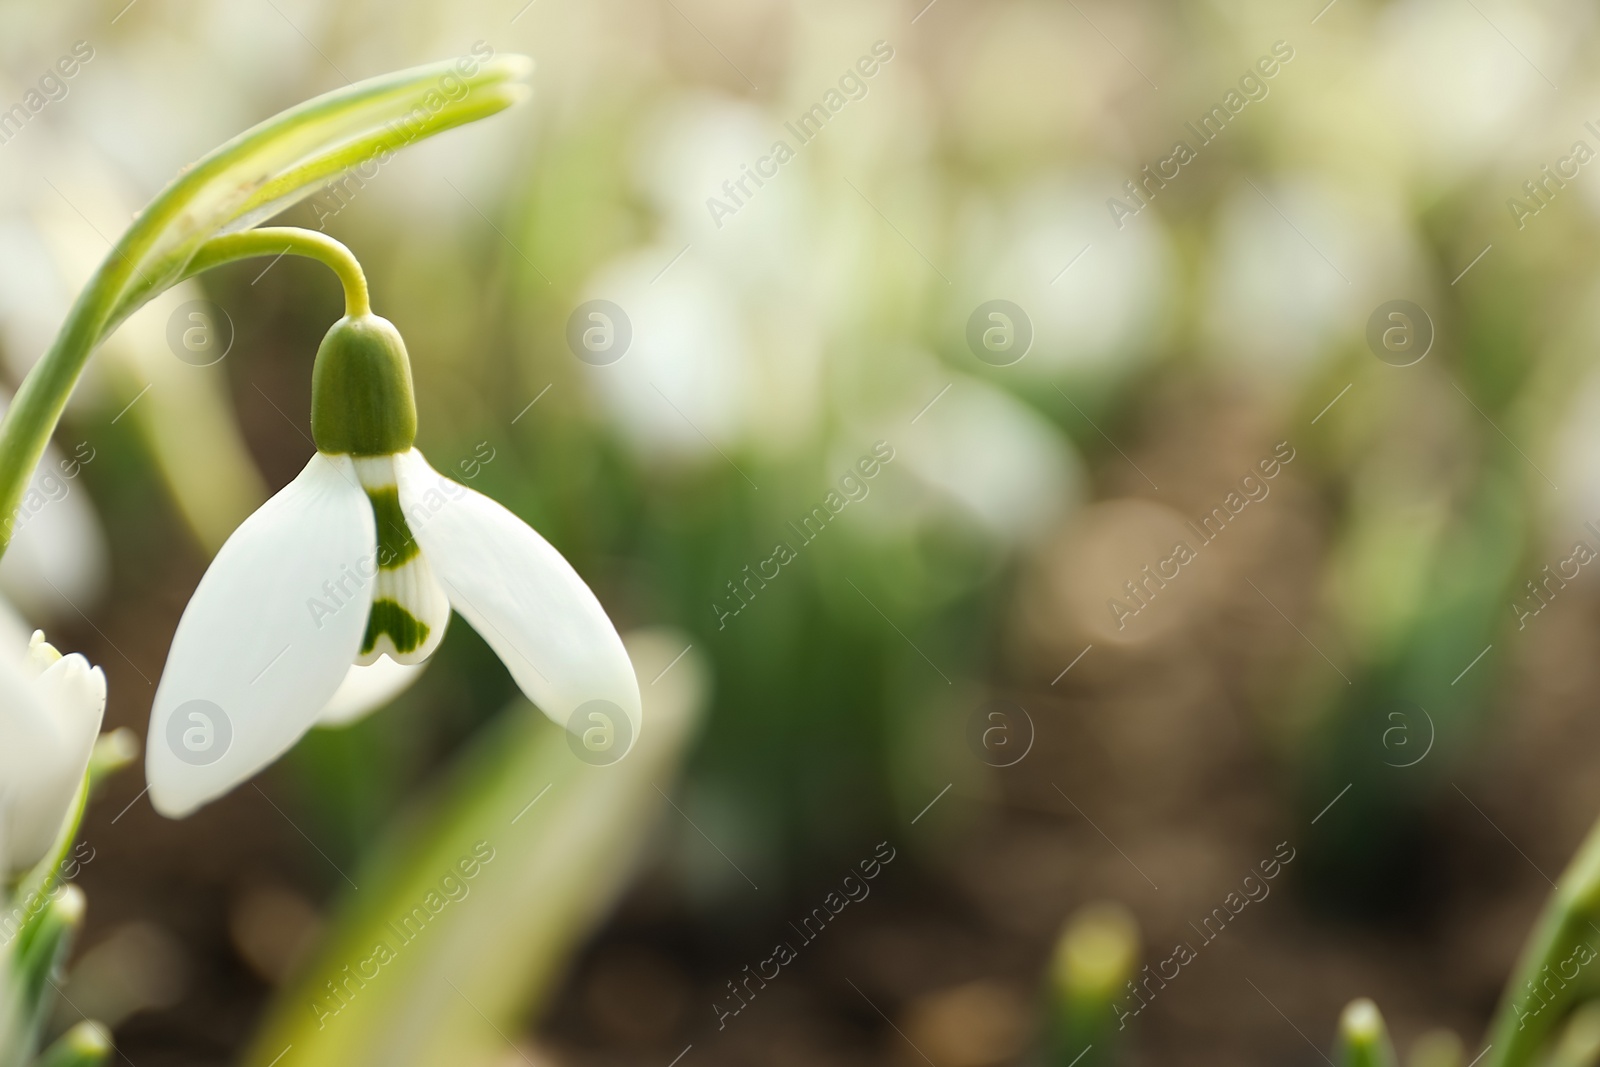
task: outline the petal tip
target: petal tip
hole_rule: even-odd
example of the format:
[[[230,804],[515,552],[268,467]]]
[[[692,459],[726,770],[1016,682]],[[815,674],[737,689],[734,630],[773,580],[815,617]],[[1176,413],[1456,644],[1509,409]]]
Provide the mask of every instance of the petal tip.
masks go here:
[[[165,818],[176,820],[186,818],[201,806],[206,798],[181,784],[164,781],[161,773],[147,761],[148,796],[154,809]]]

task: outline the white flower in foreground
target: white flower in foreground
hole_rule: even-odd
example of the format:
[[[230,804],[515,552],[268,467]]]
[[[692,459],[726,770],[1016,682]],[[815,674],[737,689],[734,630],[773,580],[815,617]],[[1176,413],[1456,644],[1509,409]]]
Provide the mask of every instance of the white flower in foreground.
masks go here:
[[[80,654],[63,656],[35,630],[25,652],[11,644],[0,650],[0,879],[27,868],[42,859],[59,834],[86,771],[106,705],[106,685],[103,673]]]
[[[503,506],[435,472],[412,445],[416,424],[408,358],[399,335],[387,320],[362,314],[336,322],[319,350],[314,370],[312,428],[318,450],[301,474],[245,521],[225,543],[197,588],[179,623],[153,705],[146,755],[151,801],[160,812],[176,818],[223,794],[278,757],[322,717],[353,664],[370,665],[384,656],[400,664],[418,664],[438,647],[454,607],[498,654],[523,692],[553,720],[576,730],[590,726],[597,709],[613,724],[618,746],[629,746],[641,727],[638,686],[623,644],[598,601],[576,572],[543,538]]]

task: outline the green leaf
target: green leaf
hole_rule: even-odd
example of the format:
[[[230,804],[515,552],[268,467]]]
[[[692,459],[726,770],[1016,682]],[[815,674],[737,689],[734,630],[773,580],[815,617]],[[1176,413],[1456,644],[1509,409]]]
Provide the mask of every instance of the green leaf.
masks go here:
[[[1491,1048],[1484,1067],[1521,1067],[1535,1062],[1573,1006],[1595,997],[1600,981],[1589,964],[1600,951],[1600,823],[1596,824],[1560,877],[1508,981],[1489,1034]],[[1564,974],[1569,970],[1574,972],[1571,981]]]
[[[247,230],[309,195],[332,175],[450,128],[496,113],[527,95],[525,87],[514,83],[532,67],[528,58],[514,55],[484,59],[469,57],[427,65],[359,82],[300,104],[240,134],[189,167],[140,213],[79,295],[53,345],[22,383],[0,427],[0,516],[13,513],[92,351],[110,332],[140,306],[187,275],[191,261],[204,244],[217,236]],[[10,528],[0,526],[0,552],[9,541]]]
[[[190,167],[153,201],[106,261],[128,280],[110,320],[113,326],[150,298],[183,277],[183,269],[200,245],[215,236],[252,228],[314,193],[328,177],[443,131],[497,113],[526,96],[527,88],[514,82],[531,71],[531,60],[514,54],[476,63],[470,76],[460,75],[456,60],[443,61],[359,82],[300,104],[240,134]]]
[[[1600,1002],[1591,1001],[1575,1009],[1546,1061],[1546,1067],[1593,1067],[1600,1062]]]
[[[47,992],[53,990],[75,934],[82,924],[85,910],[85,897],[77,887],[69,885],[64,887],[46,904],[27,944],[19,947],[17,955],[11,963],[11,983],[14,987],[27,1034],[36,1035],[46,1013]],[[28,1048],[36,1047],[32,1038]]]
[[[24,921],[15,939],[13,953],[20,956],[29,953],[31,945],[46,924],[50,901],[57,893],[64,880],[62,876],[69,865],[68,854],[76,837],[90,794],[90,778],[86,775],[79,788],[56,840],[44,857],[22,877],[11,899],[11,914],[22,916]]]

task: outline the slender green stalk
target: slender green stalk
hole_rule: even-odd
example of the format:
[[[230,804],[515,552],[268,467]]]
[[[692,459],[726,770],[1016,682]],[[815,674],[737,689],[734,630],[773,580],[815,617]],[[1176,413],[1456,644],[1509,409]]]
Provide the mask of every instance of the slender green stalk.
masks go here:
[[[226,263],[259,256],[279,256],[288,254],[319,260],[335,271],[344,288],[347,316],[368,315],[371,309],[367,281],[359,262],[345,245],[324,233],[293,227],[264,227],[214,238],[201,246],[174,284]]]
[[[531,61],[519,56],[480,58],[473,56],[415,68],[359,82],[298,105],[242,133],[185,170],[137,216],[77,298],[53,344],[22,383],[0,427],[0,553],[10,543],[11,524],[3,520],[14,513],[72,392],[96,346],[128,315],[185,276],[202,247],[221,234],[247,230],[311,193],[332,174],[372,161],[383,162],[395,149],[510,106],[525,95],[525,88],[512,83],[529,72]]]
[[[93,852],[84,858],[73,849],[87,801],[106,777],[136,757],[139,748],[130,731],[122,728],[98,738],[87,771],[52,849],[20,881],[11,895],[0,892],[4,926],[11,935],[0,944],[0,1064],[9,1067],[30,1063],[37,1067],[89,1067],[103,1062],[110,1045],[99,1025],[86,1022],[62,1037],[37,1060],[32,1059],[70,944],[84,917],[85,897],[70,881],[81,862],[92,860]]]
[[[17,933],[15,948],[18,953],[27,952],[43,921],[43,902],[57,893],[66,868],[71,865],[68,859],[90,799],[109,776],[132,762],[140,751],[131,730],[121,728],[98,737],[92,752],[88,771],[77,792],[57,838],[45,856],[18,881],[12,899],[31,916]]]
[[[19,951],[11,965],[10,980],[16,983],[22,1017],[26,1022],[27,1044],[30,1052],[37,1048],[38,1036],[47,1016],[49,1005],[48,992],[56,988],[73,939],[83,923],[86,905],[84,894],[74,885],[69,885],[44,908],[40,927],[29,945]]]

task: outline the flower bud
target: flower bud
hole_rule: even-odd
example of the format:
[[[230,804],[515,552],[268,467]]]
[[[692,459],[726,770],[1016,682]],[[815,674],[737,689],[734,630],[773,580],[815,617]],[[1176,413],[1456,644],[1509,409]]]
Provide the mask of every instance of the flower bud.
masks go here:
[[[80,654],[63,656],[36,632],[26,649],[0,647],[0,784],[0,879],[25,870],[44,857],[62,830],[83,779],[102,719],[106,698],[105,677]]]

